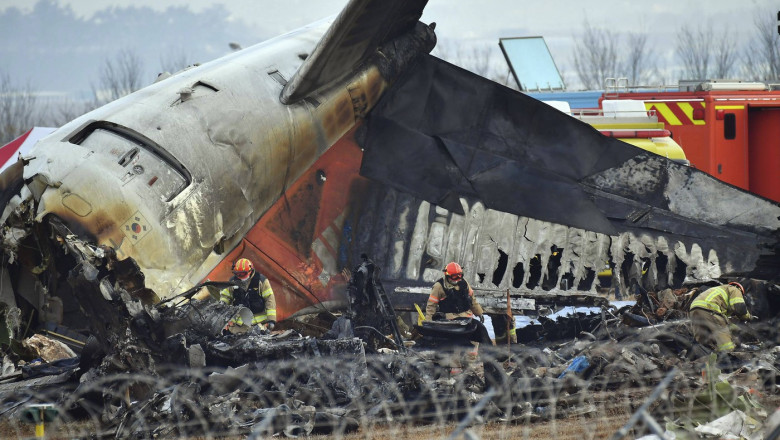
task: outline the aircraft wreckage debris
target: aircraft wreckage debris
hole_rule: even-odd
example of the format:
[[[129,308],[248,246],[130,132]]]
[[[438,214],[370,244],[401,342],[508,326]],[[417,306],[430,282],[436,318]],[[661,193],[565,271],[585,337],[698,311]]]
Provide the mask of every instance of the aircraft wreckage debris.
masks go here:
[[[769,302],[778,286],[761,281],[749,282],[746,297],[756,314],[766,319],[735,331],[741,348],[716,357],[694,342],[685,311],[701,286],[656,292],[636,291],[635,304],[623,307],[605,306],[591,314],[582,312],[552,320],[540,316],[537,323],[518,329],[519,344],[508,347],[481,345],[476,355],[459,339],[428,337],[400,325],[381,305],[384,293],[375,265],[367,259],[351,273],[351,310],[340,316],[324,313],[285,320],[285,329],[262,333],[222,334],[221,329],[239,309],[212,299],[168,302],[153,309],[125,307],[126,327],[118,330],[108,353],[91,337],[78,356],[49,362],[22,362],[19,355],[7,354],[0,379],[0,409],[11,421],[31,403],[53,402],[59,410],[59,420],[48,424],[49,432],[74,434],[74,425],[103,436],[138,437],[209,435],[295,436],[322,433],[341,435],[395,424],[436,426],[468,419],[495,423],[528,427],[554,420],[598,419],[605,410],[625,416],[614,424],[613,433],[629,418],[636,399],[642,399],[674,369],[673,380],[663,388],[665,397],[645,415],[685,433],[702,423],[701,433],[720,432],[747,418],[753,425],[743,424],[750,434],[761,430],[769,408],[780,403],[780,338],[776,332],[778,303]],[[57,346],[61,344],[36,334],[25,346]],[[11,425],[20,435],[25,425]],[[395,344],[396,333],[407,343]]]
[[[693,169],[604,136],[591,127],[521,93],[499,85],[429,55],[437,42],[433,26],[418,22],[427,1],[350,0],[339,17],[177,73],[61,126],[0,175],[0,343],[5,350],[0,381],[3,435],[21,437],[31,428],[13,423],[31,404],[55,403],[60,417],[48,428],[66,437],[144,437],[342,433],[397,425],[467,423],[494,422],[525,427],[565,419],[618,417],[614,432],[631,416],[632,408],[676,368],[665,395],[635,416],[650,425],[664,417],[667,429],[691,432],[696,424],[713,423],[705,432],[731,432],[724,425],[741,423],[752,435],[778,401],[778,282],[780,278],[780,206]],[[520,344],[504,347],[466,344],[471,326],[436,323],[408,324],[395,311],[415,311],[448,261],[460,261],[487,313],[539,316],[533,324],[516,331]],[[709,357],[693,339],[686,311],[693,292],[718,279],[746,284],[748,308],[763,320],[734,330],[742,345],[732,353]],[[216,300],[235,261],[246,257],[271,281],[278,304],[276,330],[224,334],[225,325],[237,315],[247,322],[252,312]],[[612,308],[598,272],[611,269],[612,293],[636,300],[634,307]],[[550,320],[545,314],[570,304],[599,307],[599,312]]]

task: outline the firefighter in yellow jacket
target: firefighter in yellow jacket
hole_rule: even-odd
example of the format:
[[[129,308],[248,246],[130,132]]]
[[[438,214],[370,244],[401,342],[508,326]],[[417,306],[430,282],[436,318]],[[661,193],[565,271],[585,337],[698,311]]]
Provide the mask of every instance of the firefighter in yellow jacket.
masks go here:
[[[245,258],[241,258],[233,265],[233,272],[234,276],[229,280],[238,286],[224,289],[220,292],[220,300],[225,303],[238,306],[239,305],[249,308],[253,314],[252,323],[243,323],[240,317],[236,317],[232,322],[236,325],[264,325],[272,331],[276,324],[276,303],[273,291],[267,278],[255,270],[251,261]]]
[[[463,279],[463,272],[461,267],[458,263],[452,262],[444,268],[444,277],[435,282],[433,286],[426,305],[425,320],[431,320],[436,311],[444,313],[446,320],[458,318],[477,316],[482,324],[484,322],[483,309],[474,297],[473,291],[467,281]]]
[[[753,319],[746,306],[744,298],[744,289],[740,283],[732,282],[727,284],[711,288],[699,293],[691,304],[689,314],[693,330],[694,338],[701,344],[714,349],[719,352],[727,352],[734,349],[735,345],[732,340],[729,325],[729,317],[736,316],[745,321]]]
[[[484,316],[482,307],[476,300],[473,290],[463,276],[462,267],[457,263],[451,262],[444,268],[444,276],[434,283],[426,305],[425,319],[430,321],[437,312],[444,314],[445,319],[450,320],[462,318],[472,318],[476,315],[480,321],[473,321],[476,325],[476,329],[469,337],[469,342],[474,345],[468,354],[470,358],[476,358],[478,351],[479,344],[483,343],[492,345],[492,341],[484,324]],[[462,371],[463,363],[458,359],[453,359],[450,372],[456,374]]]

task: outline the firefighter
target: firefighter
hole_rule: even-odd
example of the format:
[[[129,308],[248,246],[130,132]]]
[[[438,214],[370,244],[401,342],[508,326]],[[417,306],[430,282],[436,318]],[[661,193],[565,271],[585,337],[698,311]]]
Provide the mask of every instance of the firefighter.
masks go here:
[[[691,303],[689,316],[690,316],[694,337],[698,343],[714,349],[719,352],[727,352],[734,349],[735,345],[731,337],[729,325],[729,317],[736,316],[745,321],[755,319],[749,312],[744,300],[744,289],[741,284],[734,282],[728,284],[710,288],[698,294]]]
[[[426,306],[425,319],[430,321],[436,315],[443,314],[445,319],[449,320],[461,318],[472,318],[476,315],[479,320],[478,331],[474,342],[492,342],[483,324],[484,320],[483,309],[476,299],[472,289],[468,283],[463,277],[462,267],[457,262],[450,262],[443,271],[445,275],[435,282],[431,290]]]
[[[243,323],[240,317],[234,318],[228,326],[236,325],[259,326],[265,324],[266,329],[273,330],[276,324],[276,303],[273,291],[267,278],[254,269],[252,262],[246,258],[241,258],[233,264],[233,277],[229,280],[238,286],[224,289],[220,292],[220,301],[233,305],[239,305],[249,308],[253,314],[252,323]]]
[[[479,320],[476,324],[476,329],[466,342],[470,341],[473,346],[467,356],[472,359],[476,358],[480,342],[493,344],[483,324],[484,320],[483,309],[476,300],[472,289],[468,283],[463,277],[462,267],[457,262],[450,262],[443,270],[444,276],[434,283],[426,305],[425,319],[430,320],[437,316],[444,315],[445,320],[464,319],[471,319],[476,315]],[[463,364],[455,355],[451,368],[451,374],[461,373]]]
[[[451,262],[444,268],[444,276],[435,282],[431,290],[426,307],[425,320],[431,320],[434,314],[438,312],[445,314],[445,318],[449,320],[457,318],[472,317],[476,314],[482,324],[484,321],[483,311],[473,295],[473,291],[467,281],[463,279],[463,274],[461,266],[455,262]]]

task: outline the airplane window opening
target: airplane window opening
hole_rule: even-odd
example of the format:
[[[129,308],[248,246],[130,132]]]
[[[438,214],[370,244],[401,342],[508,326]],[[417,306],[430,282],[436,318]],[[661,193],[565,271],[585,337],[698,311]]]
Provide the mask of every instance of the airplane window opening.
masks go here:
[[[669,287],[669,257],[660,252],[656,252],[655,257],[655,269],[657,273],[656,278],[656,289],[665,289]]]
[[[529,264],[529,279],[527,283],[526,282],[526,287],[530,289],[534,289],[538,284],[541,278],[542,273],[541,256],[540,254],[536,254],[531,260]]]
[[[632,266],[634,263],[635,254],[631,252],[625,252],[624,259],[620,266],[620,274],[621,278],[627,282],[630,282],[632,273],[636,275],[632,270]]]
[[[590,268],[586,268],[586,275],[582,278],[578,284],[577,289],[578,290],[586,291],[590,289],[594,282],[596,277],[596,271]]]
[[[663,289],[668,287],[668,278],[669,258],[662,253],[658,252],[656,256],[655,262],[656,268],[658,274],[657,276],[658,288]]]
[[[677,288],[681,287],[685,279],[687,272],[687,266],[684,262],[679,259],[676,259],[676,264],[674,268],[672,284],[671,288]]]
[[[524,269],[522,263],[518,262],[513,268],[512,277],[512,285],[515,289],[521,287],[524,274]]]
[[[90,149],[99,154],[115,158],[116,162],[122,169],[119,178],[124,181],[128,181],[137,175],[148,173],[155,177],[147,181],[147,186],[152,187],[160,196],[163,201],[169,202],[191,183],[191,179],[184,167],[172,158],[169,153],[121,128],[99,123],[90,125],[72,138],[70,142]]]
[[[568,272],[562,276],[560,284],[560,289],[565,291],[570,289],[573,287],[574,281],[574,275],[572,272]]]
[[[548,260],[547,269],[542,282],[542,290],[551,290],[556,286],[558,278],[559,270],[561,266],[561,260],[563,249],[557,248],[554,244],[551,248],[551,254]]]
[[[497,249],[500,255],[498,261],[498,265],[496,269],[493,274],[492,282],[495,286],[499,286],[506,272],[508,264],[508,254],[504,252],[500,249]]]
[[[648,257],[643,257],[640,259],[641,263],[642,272],[641,277],[641,282],[642,286],[646,289],[654,289],[653,281],[650,277],[654,276],[649,270],[652,264],[652,260]]]
[[[724,115],[724,138],[728,140],[735,139],[736,137],[736,115],[732,113],[728,113]]]

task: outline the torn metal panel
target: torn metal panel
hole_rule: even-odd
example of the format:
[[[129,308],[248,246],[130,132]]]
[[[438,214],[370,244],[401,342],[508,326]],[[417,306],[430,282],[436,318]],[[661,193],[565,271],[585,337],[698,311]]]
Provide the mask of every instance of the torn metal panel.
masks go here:
[[[56,375],[47,375],[20,381],[0,384],[0,399],[4,400],[9,396],[13,396],[22,393],[38,392],[43,389],[48,389],[55,385],[65,392],[65,384],[75,376],[75,368],[70,370]]]
[[[24,162],[18,161],[0,174],[0,207],[3,207],[3,211],[0,211],[2,221],[5,221],[8,214],[9,209],[8,205],[12,198],[16,197],[22,189],[24,184],[23,177],[23,172]]]
[[[242,322],[251,322],[252,314],[250,310],[244,307],[232,306],[222,302],[210,299],[203,301],[193,300],[177,306],[162,309],[157,324],[163,328],[162,337],[168,338],[181,333],[195,334],[211,338],[221,335],[224,328],[229,321],[237,316],[241,317]]]
[[[261,336],[247,336],[241,335],[225,341],[210,341],[203,347],[210,365],[218,365],[223,363],[227,365],[236,365],[237,363],[254,362],[288,359],[301,359],[309,357],[317,357],[337,355],[348,355],[355,360],[354,370],[357,374],[365,368],[365,353],[362,342],[359,338],[328,340],[318,340],[313,338]]]
[[[15,292],[14,291],[9,274],[7,265],[9,264],[8,258],[4,255],[0,256],[0,260],[2,263],[2,267],[0,267],[0,303],[4,304],[10,309],[16,308]]]
[[[604,300],[598,292],[599,284],[595,276],[618,249],[623,260],[622,247],[611,248],[613,240],[610,236],[486,209],[481,203],[470,204],[463,198],[460,203],[466,215],[459,215],[417,199],[411,198],[379,184],[371,183],[362,194],[364,203],[370,210],[351,205],[351,217],[357,228],[350,242],[351,255],[357,260],[359,249],[377,253],[376,264],[391,268],[382,272],[382,282],[394,291],[393,302],[398,307],[413,310],[412,303],[424,304],[433,282],[442,276],[442,270],[448,261],[459,261],[463,265],[467,280],[480,295],[504,297],[508,288],[513,298],[525,297],[546,303],[596,304]],[[397,261],[417,261],[420,266],[415,279],[392,269]],[[418,241],[400,241],[389,256],[380,247],[399,234],[404,237],[421,236]],[[414,222],[412,230],[408,228],[410,218],[419,219],[422,207],[432,223]],[[413,244],[419,242],[427,244],[421,248]],[[624,240],[630,240],[630,234],[625,234]],[[374,197],[378,204],[369,203]],[[378,215],[373,210],[375,206],[379,209]]]
[[[466,215],[459,215],[416,199],[387,197],[395,191],[371,183],[371,191],[364,192],[364,197],[375,197],[382,202],[379,217],[383,223],[396,218],[397,229],[377,228],[371,211],[354,210],[353,214],[358,230],[351,246],[352,253],[364,248],[377,253],[376,264],[393,267],[396,261],[417,261],[420,266],[414,278],[392,270],[382,272],[382,281],[400,295],[420,289],[418,294],[426,297],[432,283],[442,276],[442,269],[448,261],[460,261],[466,272],[466,278],[481,295],[504,295],[508,288],[514,296],[518,294],[548,302],[566,301],[569,295],[573,303],[581,303],[574,297],[590,295],[597,296],[597,281],[594,274],[609,260],[609,236],[551,224],[506,213],[485,209],[479,202],[470,207],[464,198],[461,202]],[[389,261],[377,244],[385,243],[390,237],[402,231],[404,237],[421,236],[420,242],[429,244],[424,247],[415,246],[416,241],[406,241],[395,247]],[[422,207],[432,221],[431,225],[416,221],[412,230],[407,229],[409,212],[416,213],[414,218],[419,218]],[[552,254],[560,251],[560,260],[553,279],[548,266]],[[424,303],[425,298],[410,300],[393,298],[396,305],[407,309],[413,302]],[[431,248],[431,243],[442,243],[443,249]],[[402,206],[392,205],[391,200],[402,200]],[[583,237],[589,245],[586,251],[582,250]],[[363,233],[363,228],[371,230],[371,234]],[[574,280],[562,282],[564,278]]]
[[[467,232],[461,259],[470,283],[483,287],[492,283],[499,287],[509,286],[506,277],[512,271],[523,281],[511,280],[512,288],[551,291],[568,289],[594,291],[592,271],[598,272],[611,259],[623,274],[616,279],[622,291],[633,279],[644,285],[679,285],[684,279],[705,281],[729,274],[750,274],[762,267],[762,276],[769,279],[780,276],[777,266],[772,271],[761,261],[777,261],[780,205],[717,181],[710,176],[608,138],[548,106],[429,56],[419,62],[370,114],[362,138],[365,153],[360,173],[402,192],[437,205],[480,225],[480,231]],[[505,213],[529,218],[528,222],[518,221],[518,232],[493,221]],[[583,252],[581,231],[589,231],[588,244],[601,243]],[[441,269],[446,261],[422,258],[433,269]],[[504,269],[508,262],[527,263],[513,271]],[[501,244],[509,234],[515,234],[517,245]],[[404,163],[404,167],[386,167],[386,163]],[[505,278],[492,282],[502,271]],[[409,283],[427,281],[417,277]]]

